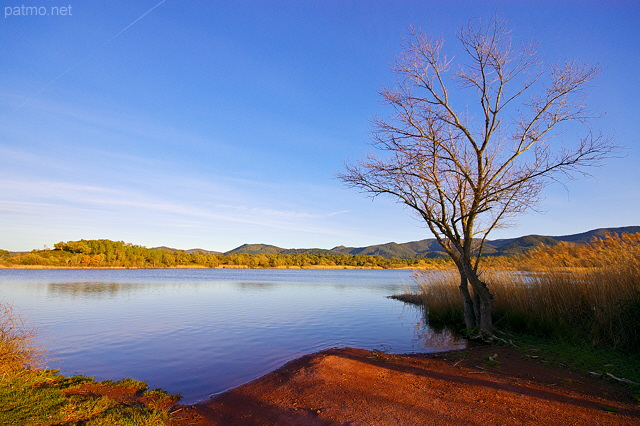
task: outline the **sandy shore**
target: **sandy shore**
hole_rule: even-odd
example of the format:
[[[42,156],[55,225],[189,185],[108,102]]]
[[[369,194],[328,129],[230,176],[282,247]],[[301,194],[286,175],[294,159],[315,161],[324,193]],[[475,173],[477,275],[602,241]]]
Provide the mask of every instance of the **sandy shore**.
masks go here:
[[[598,378],[584,376],[559,367],[532,360],[513,348],[479,346],[463,351],[432,355],[393,355],[350,348],[332,349],[302,357],[261,378],[196,405],[178,407],[173,413],[176,425],[318,425],[341,424],[357,425],[474,424],[545,424],[640,425],[640,407],[632,399],[624,387]]]

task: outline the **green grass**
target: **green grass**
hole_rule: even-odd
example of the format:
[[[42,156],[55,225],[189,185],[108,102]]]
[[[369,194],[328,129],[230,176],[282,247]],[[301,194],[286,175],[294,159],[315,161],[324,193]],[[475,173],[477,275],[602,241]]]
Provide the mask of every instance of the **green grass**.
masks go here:
[[[563,366],[577,372],[592,376],[599,377],[612,382],[620,384],[628,389],[639,404],[640,402],[640,358],[637,353],[626,352],[613,349],[598,349],[586,344],[574,344],[536,336],[509,333],[502,335],[511,341],[528,356],[546,363]],[[637,384],[620,381],[620,379],[632,381]]]
[[[91,378],[76,376],[65,378],[53,370],[15,370],[10,372],[5,372],[0,379],[0,424],[13,425],[73,425],[78,424],[91,425],[165,425],[169,422],[168,408],[176,402],[177,398],[162,391],[155,390],[151,395],[132,389],[142,395],[133,402],[123,402],[114,397],[91,392],[73,393],[86,385],[103,385],[113,387],[124,387],[131,389],[132,379],[119,382],[94,382]],[[146,389],[146,384],[135,381],[136,387]]]
[[[146,383],[132,378],[126,378],[115,382],[113,382],[110,380],[103,381],[102,383],[108,383],[114,386],[118,386],[133,389],[137,392],[142,392],[147,390],[148,386]]]
[[[609,373],[613,375],[640,383],[640,357],[635,353],[624,352],[612,349],[597,349],[587,345],[580,345],[561,342],[524,335],[515,335],[515,339],[521,347],[538,349],[547,355],[547,360],[557,364],[563,364],[584,372],[596,373],[604,377]]]

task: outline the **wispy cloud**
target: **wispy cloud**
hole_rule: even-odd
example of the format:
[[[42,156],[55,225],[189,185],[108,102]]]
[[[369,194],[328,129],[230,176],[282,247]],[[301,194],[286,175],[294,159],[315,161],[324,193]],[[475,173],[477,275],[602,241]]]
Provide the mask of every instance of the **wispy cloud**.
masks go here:
[[[329,213],[326,215],[329,217],[341,215],[348,214],[352,212],[351,210],[340,210],[342,211],[337,211]]]
[[[186,220],[193,224],[198,223],[202,226],[211,222],[218,223],[256,225],[262,227],[317,233],[333,233],[333,231],[317,224],[315,220],[330,217],[332,213],[323,214],[306,212],[298,210],[288,210],[276,209],[265,206],[248,207],[244,205],[218,204],[208,208],[201,202],[193,202],[177,203],[170,200],[133,191],[65,182],[33,181],[15,181],[5,180],[0,183],[0,190],[5,194],[4,200],[0,201],[0,208],[5,214],[10,213],[36,217],[42,216],[43,210],[60,214],[76,209],[100,213],[99,221],[112,212],[116,211],[129,217],[131,221],[158,221],[161,216],[169,216],[177,220]]]

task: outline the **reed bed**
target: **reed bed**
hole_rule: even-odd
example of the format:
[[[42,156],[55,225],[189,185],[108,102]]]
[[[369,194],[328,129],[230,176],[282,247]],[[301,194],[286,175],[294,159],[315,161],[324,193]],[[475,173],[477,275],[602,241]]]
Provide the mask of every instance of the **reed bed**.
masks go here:
[[[543,247],[519,258],[523,268],[531,272],[488,269],[483,272],[482,277],[489,287],[494,297],[494,322],[497,329],[522,333],[600,348],[611,348],[629,351],[640,351],[640,234],[611,235],[582,246],[563,244],[553,247]],[[421,284],[423,303],[427,309],[429,321],[436,326],[446,325],[463,328],[462,304],[458,288],[459,280],[456,270],[439,276],[418,271],[415,276]]]

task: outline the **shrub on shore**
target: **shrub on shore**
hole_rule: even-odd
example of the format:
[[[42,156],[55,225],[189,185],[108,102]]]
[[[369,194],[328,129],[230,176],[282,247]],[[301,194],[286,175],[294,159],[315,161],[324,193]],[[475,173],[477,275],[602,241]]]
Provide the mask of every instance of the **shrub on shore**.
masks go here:
[[[15,314],[12,305],[4,303],[0,303],[0,373],[5,374],[8,372],[26,368],[31,369],[41,367],[43,362],[44,351],[36,346],[34,340],[36,336],[35,330],[27,326],[19,316]]]

